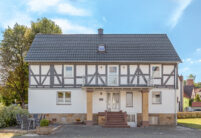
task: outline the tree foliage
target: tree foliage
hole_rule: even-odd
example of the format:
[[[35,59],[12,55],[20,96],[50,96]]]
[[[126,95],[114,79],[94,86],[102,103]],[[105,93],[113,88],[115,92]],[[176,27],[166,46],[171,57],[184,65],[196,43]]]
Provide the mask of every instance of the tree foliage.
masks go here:
[[[196,76],[197,75],[190,74],[188,77],[188,79],[192,79],[195,80]]]
[[[38,19],[37,22],[33,22],[32,20],[31,25],[31,31],[32,29],[31,33],[32,41],[37,33],[50,34],[61,34],[62,32],[61,28],[52,21],[46,18],[40,18],[42,19]]]
[[[196,94],[196,96],[194,100],[196,102],[200,102],[201,101],[200,96],[201,95]]]
[[[28,63],[25,62],[24,59],[27,53],[36,34],[39,33],[49,34],[56,33],[62,33],[62,32],[59,26],[54,23],[53,21],[49,20],[46,18],[42,18],[37,20],[37,22],[31,22],[31,28],[25,27],[27,26],[20,25],[16,23],[13,28],[9,27],[4,31],[3,35],[3,39],[1,43],[0,42],[1,48],[0,47],[1,69],[1,73],[2,79],[5,85],[0,87],[1,99],[2,102],[7,105],[13,102],[16,98],[23,107],[25,103],[26,100],[27,102],[28,84]]]

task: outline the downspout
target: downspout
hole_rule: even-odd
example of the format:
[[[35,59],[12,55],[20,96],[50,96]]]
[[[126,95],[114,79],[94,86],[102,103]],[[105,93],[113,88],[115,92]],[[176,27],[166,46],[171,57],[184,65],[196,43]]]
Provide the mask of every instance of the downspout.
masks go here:
[[[175,125],[177,125],[177,92],[176,94],[177,90],[176,92],[177,86],[176,85],[179,84],[175,81],[174,84],[175,82],[174,86],[175,84],[174,90],[175,96],[175,101],[174,99],[175,103]],[[178,75],[177,72],[178,68],[178,64],[176,65],[175,76],[175,80],[176,80],[178,81],[178,77],[177,79]]]
[[[177,104],[176,91],[177,93],[176,89],[177,88],[174,89],[175,95],[175,101],[174,99],[175,103],[175,125],[177,125]]]

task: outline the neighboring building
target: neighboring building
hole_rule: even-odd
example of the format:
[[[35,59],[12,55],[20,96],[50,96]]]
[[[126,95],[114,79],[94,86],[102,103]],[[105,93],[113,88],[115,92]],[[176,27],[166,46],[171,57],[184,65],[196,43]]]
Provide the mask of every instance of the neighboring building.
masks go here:
[[[29,79],[28,108],[30,113],[46,114],[46,118],[53,122],[64,123],[71,123],[77,120],[85,121],[87,125],[100,124],[106,127],[128,127],[127,124],[135,126],[162,125],[176,125],[178,81],[178,65],[181,61],[173,46],[168,38],[166,34],[103,34],[103,29],[99,29],[97,34],[68,34],[64,35],[52,34],[37,34],[27,55],[26,60],[29,64]]]
[[[200,112],[201,106],[201,102],[192,102],[192,109],[197,110],[198,108]]]
[[[192,86],[184,86],[183,102],[183,111],[187,111],[187,109],[190,105],[190,101],[192,98],[191,99],[192,95],[193,91],[194,93],[194,87]]]
[[[177,102],[178,106],[177,104],[177,110],[178,112],[182,112],[184,108],[183,109],[183,104],[185,99],[184,96],[184,91],[183,93],[184,89],[184,83],[183,76],[179,76],[178,83],[178,88],[177,92],[178,90],[177,95]]]
[[[195,88],[194,92],[195,90],[195,95],[199,95],[201,100],[201,88]]]
[[[191,106],[190,103],[191,98],[192,100],[195,99],[196,95],[199,95],[201,99],[201,88],[195,88],[194,83],[194,79],[191,78],[186,80],[186,85],[184,86],[183,101],[183,110],[186,111],[188,107],[189,107]],[[197,102],[193,105],[192,103],[192,106],[194,109],[196,108],[198,104],[197,103],[199,102]]]

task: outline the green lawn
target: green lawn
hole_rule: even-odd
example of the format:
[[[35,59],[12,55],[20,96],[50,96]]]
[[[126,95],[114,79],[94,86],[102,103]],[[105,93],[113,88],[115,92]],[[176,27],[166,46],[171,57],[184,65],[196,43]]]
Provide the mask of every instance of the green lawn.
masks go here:
[[[180,124],[186,127],[194,128],[199,129],[201,129],[201,118],[192,118],[188,119],[179,119],[177,120],[178,124]]]

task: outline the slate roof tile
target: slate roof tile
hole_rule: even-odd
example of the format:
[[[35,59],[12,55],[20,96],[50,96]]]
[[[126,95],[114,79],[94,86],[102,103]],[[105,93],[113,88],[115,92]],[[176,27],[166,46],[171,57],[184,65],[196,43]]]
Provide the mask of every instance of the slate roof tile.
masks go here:
[[[25,59],[26,61],[31,62],[53,62],[57,61],[64,62],[105,62],[109,61],[114,62],[122,62],[126,61],[131,62],[182,62],[175,50],[173,46],[168,38],[166,34],[105,34],[101,35],[95,34],[66,34],[61,35],[55,34],[37,34]],[[106,44],[106,53],[97,53],[97,46],[100,44]]]

